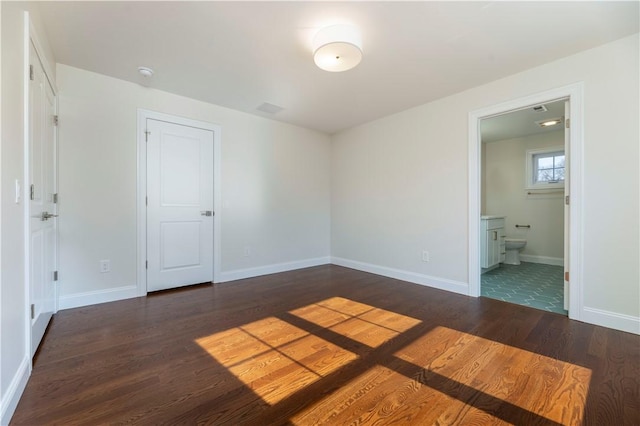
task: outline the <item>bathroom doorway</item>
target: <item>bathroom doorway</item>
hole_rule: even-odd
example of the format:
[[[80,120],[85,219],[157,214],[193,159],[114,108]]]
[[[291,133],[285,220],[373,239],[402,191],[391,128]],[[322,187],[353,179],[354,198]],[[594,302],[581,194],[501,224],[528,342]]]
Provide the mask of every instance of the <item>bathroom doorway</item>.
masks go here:
[[[583,256],[584,251],[581,230],[583,226],[582,190],[583,180],[582,174],[583,102],[584,84],[579,82],[470,111],[468,117],[469,141],[468,186],[468,210],[469,214],[468,231],[468,253],[469,279],[468,294],[473,297],[481,297],[481,233],[482,161],[481,124],[483,120],[559,101],[567,101],[565,113],[565,160],[567,165],[565,170],[564,209],[564,292],[563,297],[564,307],[570,319],[579,320],[585,315],[582,296]],[[523,193],[526,184],[522,176],[521,183]]]
[[[565,118],[568,101],[562,99],[543,103],[480,120],[481,154],[480,205],[481,209],[480,242],[481,268],[480,295],[487,297],[566,315],[568,308],[565,304],[565,185],[568,185],[569,153],[565,148]]]

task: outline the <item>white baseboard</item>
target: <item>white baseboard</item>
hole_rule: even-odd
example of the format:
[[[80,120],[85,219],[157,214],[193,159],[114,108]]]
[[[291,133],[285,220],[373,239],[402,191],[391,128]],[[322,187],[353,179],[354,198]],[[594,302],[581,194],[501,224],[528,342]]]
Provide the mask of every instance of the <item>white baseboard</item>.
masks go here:
[[[582,314],[580,320],[592,324],[627,332],[640,335],[640,317],[631,316],[594,308],[583,307]]]
[[[218,282],[226,282],[261,276],[271,274],[283,272],[310,267],[328,264],[330,263],[330,259],[327,255],[327,257],[314,258],[297,261],[268,265],[257,267],[230,271],[221,273],[220,278]]]
[[[13,415],[26,386],[30,374],[29,367],[30,360],[28,356],[25,356],[20,364],[18,369],[5,393],[2,395],[0,425],[8,425]]]
[[[551,265],[558,266],[564,266],[564,258],[559,258],[543,256],[528,255],[524,254],[520,254],[520,260],[526,262],[534,263]]]
[[[336,257],[331,257],[331,263],[336,265],[371,273],[396,279],[422,285],[452,292],[460,294],[467,295],[469,291],[467,283],[460,282],[426,275],[377,265]]]
[[[137,285],[129,285],[131,286],[126,286],[73,294],[60,296],[59,301],[59,310],[87,306],[97,304],[138,297]]]

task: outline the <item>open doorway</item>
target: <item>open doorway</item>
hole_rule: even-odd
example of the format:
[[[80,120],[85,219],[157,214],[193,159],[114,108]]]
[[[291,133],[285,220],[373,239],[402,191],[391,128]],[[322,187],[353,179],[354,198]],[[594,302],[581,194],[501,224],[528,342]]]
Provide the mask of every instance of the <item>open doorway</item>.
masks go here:
[[[481,271],[480,292],[482,296],[556,313],[567,315],[564,299],[565,205],[565,185],[568,185],[569,153],[565,149],[565,100],[561,99],[481,120],[481,215],[480,238]]]
[[[583,83],[576,83],[476,110],[469,112],[469,215],[468,230],[469,248],[468,252],[469,278],[469,295],[475,297],[481,296],[481,199],[482,195],[481,186],[482,159],[481,126],[482,120],[558,101],[566,101],[565,124],[569,129],[565,134],[565,150],[570,156],[571,163],[565,172],[566,182],[564,196],[565,203],[564,214],[564,293],[564,307],[570,319],[581,320],[583,303],[582,299],[582,264],[583,252],[581,230],[583,225],[582,214],[582,139],[583,117]]]

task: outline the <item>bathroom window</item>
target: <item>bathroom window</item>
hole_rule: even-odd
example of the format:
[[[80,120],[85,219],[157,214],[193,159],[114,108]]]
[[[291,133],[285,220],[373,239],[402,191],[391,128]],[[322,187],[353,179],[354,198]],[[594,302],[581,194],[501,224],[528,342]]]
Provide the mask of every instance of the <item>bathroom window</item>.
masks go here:
[[[563,146],[544,149],[527,151],[527,189],[533,189],[563,188],[565,180],[565,154]]]

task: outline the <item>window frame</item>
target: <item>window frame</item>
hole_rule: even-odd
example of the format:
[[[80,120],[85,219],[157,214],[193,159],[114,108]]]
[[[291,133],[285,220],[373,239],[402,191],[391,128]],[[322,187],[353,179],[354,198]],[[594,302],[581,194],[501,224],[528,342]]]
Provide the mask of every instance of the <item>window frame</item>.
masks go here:
[[[557,146],[553,147],[550,147],[539,149],[526,150],[526,164],[525,189],[535,190],[546,189],[560,189],[565,187],[566,173],[566,155],[564,146]],[[551,157],[553,153],[557,155],[561,153],[565,156],[565,180],[551,183],[549,182],[536,182],[534,174],[537,170],[537,168],[534,162],[538,157],[547,155]]]

